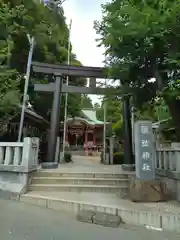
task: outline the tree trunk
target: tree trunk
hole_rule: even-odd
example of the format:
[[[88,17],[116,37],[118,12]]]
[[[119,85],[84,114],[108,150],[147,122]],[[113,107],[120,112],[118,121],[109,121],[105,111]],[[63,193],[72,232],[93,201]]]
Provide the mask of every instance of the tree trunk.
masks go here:
[[[164,99],[169,109],[171,117],[172,117],[172,120],[174,124],[176,133],[179,141],[180,141],[180,100],[174,99],[176,98],[171,98],[173,99]]]

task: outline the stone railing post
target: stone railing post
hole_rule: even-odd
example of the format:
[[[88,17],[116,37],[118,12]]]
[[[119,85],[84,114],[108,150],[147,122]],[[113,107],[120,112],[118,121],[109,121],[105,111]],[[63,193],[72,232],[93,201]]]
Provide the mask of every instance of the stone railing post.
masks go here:
[[[31,147],[32,143],[31,142],[31,138],[27,137],[25,139],[24,137],[23,145],[22,160],[22,161],[21,165],[25,167],[25,168],[28,173],[30,166],[30,160],[29,162],[31,153]]]
[[[21,165],[23,165],[27,172],[31,171],[36,169],[38,164],[38,160],[39,144],[39,140],[38,138],[34,138],[26,137],[25,139],[24,137],[23,148],[22,157],[22,161]]]
[[[56,149],[55,158],[55,162],[58,163],[59,163],[60,153],[60,137],[57,137]]]
[[[32,153],[31,158],[33,158],[29,161],[31,161],[31,165],[34,166],[36,166],[37,168],[39,161],[39,138],[35,137],[31,138],[32,140],[32,147],[31,145],[32,149]]]
[[[176,152],[176,172],[180,173],[180,149],[179,147],[179,151]]]
[[[110,141],[110,152],[109,150],[110,154],[110,164],[113,165],[113,151],[114,145],[113,147],[114,140],[111,136]]]

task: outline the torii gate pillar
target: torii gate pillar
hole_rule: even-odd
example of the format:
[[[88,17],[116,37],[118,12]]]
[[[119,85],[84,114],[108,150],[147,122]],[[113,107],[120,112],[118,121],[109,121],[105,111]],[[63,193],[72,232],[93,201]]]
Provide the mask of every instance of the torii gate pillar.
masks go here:
[[[53,94],[53,102],[52,107],[51,118],[49,134],[48,146],[47,153],[47,157],[46,162],[42,163],[42,168],[56,168],[58,167],[58,163],[55,162],[55,154],[56,150],[57,138],[59,130],[60,122],[60,111],[61,99],[61,95],[63,80],[61,77],[62,76],[56,76],[54,93]]]

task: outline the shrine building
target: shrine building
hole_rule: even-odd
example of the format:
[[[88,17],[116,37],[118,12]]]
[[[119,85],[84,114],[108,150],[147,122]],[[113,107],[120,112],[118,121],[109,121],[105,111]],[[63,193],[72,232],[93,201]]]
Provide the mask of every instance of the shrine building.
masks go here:
[[[66,146],[68,146],[73,150],[82,150],[87,151],[90,149],[99,150],[103,145],[104,124],[104,122],[103,121],[99,121],[96,116],[96,110],[92,109],[82,109],[80,115],[80,117],[67,118],[66,133]],[[61,137],[63,134],[63,123],[61,123]],[[106,121],[106,125],[109,124]]]

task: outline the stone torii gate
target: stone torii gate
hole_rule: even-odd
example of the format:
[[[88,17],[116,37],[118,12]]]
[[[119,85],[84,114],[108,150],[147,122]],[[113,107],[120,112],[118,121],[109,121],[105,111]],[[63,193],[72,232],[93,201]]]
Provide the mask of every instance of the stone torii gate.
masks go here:
[[[53,99],[51,117],[49,137],[48,141],[47,162],[42,164],[42,167],[47,168],[57,168],[59,164],[55,163],[55,159],[56,143],[59,129],[60,119],[60,115],[61,93],[73,93],[94,94],[98,94],[103,95],[105,92],[105,88],[96,87],[96,78],[103,79],[107,77],[105,73],[106,69],[105,68],[80,66],[62,65],[49,64],[37,62],[33,62],[32,64],[34,72],[41,73],[49,74],[55,76],[55,82],[46,84],[34,84],[34,91],[45,92],[49,92],[53,93]],[[129,101],[125,97],[124,104],[124,128],[125,132],[124,151],[124,155],[126,164],[132,164],[132,146],[131,123],[130,119],[130,114]],[[90,87],[74,86],[68,86],[62,82],[65,76],[74,76],[81,77],[90,78]]]

